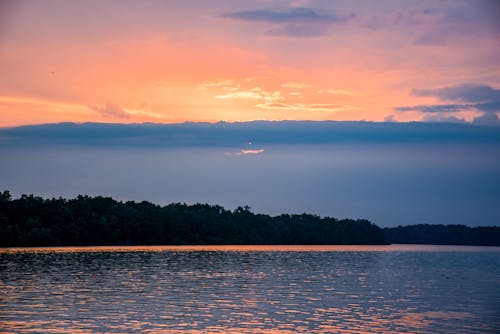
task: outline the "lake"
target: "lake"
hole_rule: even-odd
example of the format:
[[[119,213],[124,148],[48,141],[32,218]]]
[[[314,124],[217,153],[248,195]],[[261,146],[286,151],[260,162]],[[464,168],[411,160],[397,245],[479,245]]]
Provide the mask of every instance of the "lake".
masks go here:
[[[388,246],[169,246],[37,248],[0,249],[0,333],[272,333],[402,333],[500,333],[500,247],[435,246],[423,245],[392,245]]]

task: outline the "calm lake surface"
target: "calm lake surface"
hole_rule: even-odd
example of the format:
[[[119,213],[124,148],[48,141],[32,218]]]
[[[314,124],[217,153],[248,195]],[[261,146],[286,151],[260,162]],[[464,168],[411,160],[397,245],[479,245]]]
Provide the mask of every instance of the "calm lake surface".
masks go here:
[[[500,333],[500,247],[481,247],[393,245],[389,246],[259,246],[105,247],[0,249],[0,333],[215,333],[378,333],[382,332],[435,333]]]

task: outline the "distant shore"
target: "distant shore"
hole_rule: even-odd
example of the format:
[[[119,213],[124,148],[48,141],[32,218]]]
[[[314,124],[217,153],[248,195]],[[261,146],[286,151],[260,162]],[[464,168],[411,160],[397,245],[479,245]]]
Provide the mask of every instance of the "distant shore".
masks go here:
[[[399,244],[393,244],[389,245],[140,245],[128,246],[124,245],[106,246],[74,246],[20,247],[0,247],[0,253],[111,253],[160,252],[500,252],[500,246],[485,246],[451,245]]]

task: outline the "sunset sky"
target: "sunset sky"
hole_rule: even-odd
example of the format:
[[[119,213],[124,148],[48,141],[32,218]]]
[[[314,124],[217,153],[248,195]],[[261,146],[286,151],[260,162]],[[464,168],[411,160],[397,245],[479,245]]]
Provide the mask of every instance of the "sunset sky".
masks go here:
[[[0,127],[68,121],[81,122],[152,122],[280,120],[465,121],[486,124],[498,124],[500,112],[500,1],[377,1],[275,0],[244,1],[236,0],[206,1],[18,1],[0,0]]]

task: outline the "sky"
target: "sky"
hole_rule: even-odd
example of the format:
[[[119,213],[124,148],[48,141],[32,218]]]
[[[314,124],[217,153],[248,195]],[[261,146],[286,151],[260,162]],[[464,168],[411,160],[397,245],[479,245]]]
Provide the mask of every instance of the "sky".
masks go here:
[[[136,123],[147,122],[165,123],[270,120],[335,120],[463,122],[500,125],[500,2],[487,0],[397,1],[298,0],[136,1],[0,0],[0,127],[69,121],[80,122]]]

